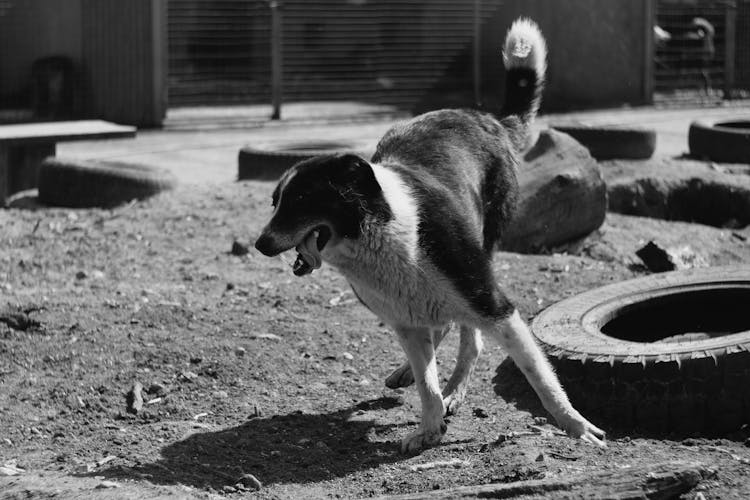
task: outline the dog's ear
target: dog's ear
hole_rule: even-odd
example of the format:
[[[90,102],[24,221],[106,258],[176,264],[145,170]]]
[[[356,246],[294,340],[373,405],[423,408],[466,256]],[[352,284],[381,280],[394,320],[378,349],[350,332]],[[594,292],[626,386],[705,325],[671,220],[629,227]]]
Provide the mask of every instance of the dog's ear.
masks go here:
[[[355,154],[343,154],[340,159],[344,162],[347,176],[347,181],[357,187],[357,191],[365,196],[372,196],[380,194],[382,190],[376,178],[373,170],[370,164],[366,160]]]

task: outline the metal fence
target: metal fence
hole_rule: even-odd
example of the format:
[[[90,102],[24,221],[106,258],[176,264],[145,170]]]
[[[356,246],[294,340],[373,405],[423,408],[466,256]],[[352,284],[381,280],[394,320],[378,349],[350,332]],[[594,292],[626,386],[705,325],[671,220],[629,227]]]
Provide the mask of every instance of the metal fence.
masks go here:
[[[655,102],[687,100],[694,102],[702,100],[715,101],[721,99],[750,97],[750,0],[725,0],[719,1],[699,0],[658,0],[656,13],[654,86]]]

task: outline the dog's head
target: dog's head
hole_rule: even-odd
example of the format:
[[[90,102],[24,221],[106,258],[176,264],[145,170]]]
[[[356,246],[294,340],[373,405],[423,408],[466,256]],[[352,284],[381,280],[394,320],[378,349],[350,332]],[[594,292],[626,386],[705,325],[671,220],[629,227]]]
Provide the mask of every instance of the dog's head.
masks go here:
[[[366,217],[387,212],[381,189],[368,162],[353,154],[315,157],[297,164],[287,171],[280,180],[272,195],[273,215],[254,245],[265,256],[274,256],[295,247],[300,254],[294,266],[294,273],[299,276],[305,275],[320,267],[322,250],[328,245],[333,246],[345,239],[357,239],[360,235],[362,223]]]

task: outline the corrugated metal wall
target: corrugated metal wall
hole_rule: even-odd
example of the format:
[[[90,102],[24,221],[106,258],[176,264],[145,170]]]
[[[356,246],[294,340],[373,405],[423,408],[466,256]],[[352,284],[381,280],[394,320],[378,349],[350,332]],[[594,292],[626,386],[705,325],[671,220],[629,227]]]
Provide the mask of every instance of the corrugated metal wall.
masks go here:
[[[160,125],[166,111],[166,79],[164,73],[166,60],[164,35],[166,31],[166,0],[82,0],[82,50],[88,114],[120,123],[143,125]]]
[[[474,2],[449,0],[383,0],[376,2],[357,0],[287,0],[283,2],[284,97],[285,101],[306,100],[363,100],[371,102],[409,106],[419,100],[427,89],[440,85],[445,88],[471,88],[471,51],[474,33]],[[213,103],[267,103],[270,99],[270,13],[267,2],[240,0],[169,0],[169,93],[171,106]],[[484,0],[482,4],[482,19],[488,19],[502,2]]]

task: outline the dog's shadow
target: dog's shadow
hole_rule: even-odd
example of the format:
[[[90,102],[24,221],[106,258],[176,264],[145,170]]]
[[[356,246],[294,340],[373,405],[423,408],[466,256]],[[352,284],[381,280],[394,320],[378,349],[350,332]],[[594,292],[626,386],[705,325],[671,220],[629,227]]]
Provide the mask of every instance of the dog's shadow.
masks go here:
[[[367,410],[386,410],[402,404],[400,400],[390,397],[381,397],[336,412],[319,414],[294,413],[255,418],[234,427],[212,432],[200,432],[166,446],[161,451],[162,457],[156,461],[131,467],[115,467],[97,471],[96,475],[116,479],[144,479],[157,484],[181,484],[203,489],[211,488],[219,490],[228,485],[234,485],[243,474],[251,473],[265,485],[280,483],[313,483],[376,467],[380,464],[403,460],[397,443],[377,436],[390,432],[398,424],[380,424],[368,419]]]

